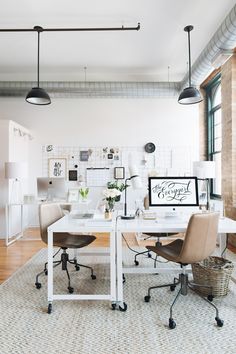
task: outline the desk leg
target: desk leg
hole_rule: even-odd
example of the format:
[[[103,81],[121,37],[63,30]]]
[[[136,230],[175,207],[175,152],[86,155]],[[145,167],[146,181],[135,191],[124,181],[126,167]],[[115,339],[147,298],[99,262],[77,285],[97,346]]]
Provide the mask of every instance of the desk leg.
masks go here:
[[[53,233],[49,228],[48,230],[48,278],[48,313],[50,314],[52,310],[53,292]]]
[[[119,229],[118,231],[117,229],[116,236],[116,255],[117,277],[117,297],[116,301],[120,311],[126,311],[127,309],[127,305],[124,301],[123,303],[123,275],[122,256],[122,234]]]
[[[110,233],[110,290],[112,305],[116,302],[116,237],[115,230],[112,230]]]
[[[227,235],[224,233],[220,233],[222,234],[219,234],[219,239],[220,255],[221,257],[225,257],[226,255],[227,238]]]

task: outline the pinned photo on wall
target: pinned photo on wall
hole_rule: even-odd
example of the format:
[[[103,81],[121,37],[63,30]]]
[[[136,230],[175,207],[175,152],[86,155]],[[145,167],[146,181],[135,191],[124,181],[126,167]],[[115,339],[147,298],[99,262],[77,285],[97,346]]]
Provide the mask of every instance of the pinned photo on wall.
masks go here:
[[[123,167],[115,167],[114,170],[114,179],[124,179],[125,177],[125,168]]]
[[[77,181],[77,172],[78,174],[77,170],[69,170],[68,177],[69,175],[69,181]]]
[[[51,158],[49,159],[48,160],[48,175],[49,177],[60,178],[67,178],[66,164],[67,162],[66,158]]]

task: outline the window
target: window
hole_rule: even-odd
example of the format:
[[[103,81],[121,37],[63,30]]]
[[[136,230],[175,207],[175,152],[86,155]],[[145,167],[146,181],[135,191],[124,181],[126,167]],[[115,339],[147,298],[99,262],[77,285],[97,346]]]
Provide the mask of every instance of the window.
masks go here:
[[[208,156],[209,160],[215,161],[216,165],[216,178],[212,180],[211,187],[211,197],[221,197],[221,160],[222,138],[222,129],[221,106],[221,87],[220,76],[218,76],[206,87],[208,110]]]

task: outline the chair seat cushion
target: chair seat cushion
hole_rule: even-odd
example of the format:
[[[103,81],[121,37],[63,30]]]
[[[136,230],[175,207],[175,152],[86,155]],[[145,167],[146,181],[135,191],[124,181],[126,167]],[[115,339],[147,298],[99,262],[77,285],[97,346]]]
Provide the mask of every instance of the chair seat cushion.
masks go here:
[[[154,246],[147,246],[146,248],[151,251],[152,251],[158,255],[163,257],[170,261],[178,262],[178,258],[180,254],[182,248],[183,242],[183,240],[179,239],[176,240],[164,246],[160,245]]]
[[[94,235],[74,234],[66,233],[67,232],[63,233],[54,233],[53,240],[53,245],[57,247],[67,248],[71,248],[75,249],[84,247],[88,245],[93,242],[96,238]]]

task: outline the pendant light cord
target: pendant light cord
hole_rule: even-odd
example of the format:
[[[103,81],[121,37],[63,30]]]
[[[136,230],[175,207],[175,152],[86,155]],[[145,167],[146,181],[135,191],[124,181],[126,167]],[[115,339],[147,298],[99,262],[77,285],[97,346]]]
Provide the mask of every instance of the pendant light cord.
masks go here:
[[[188,62],[189,66],[189,87],[191,87],[191,56],[190,41],[190,30],[188,30],[188,48],[189,60],[189,64]]]
[[[38,33],[38,46],[37,61],[37,87],[39,87],[39,66],[40,52],[39,54],[40,50],[40,31],[36,32]]]

